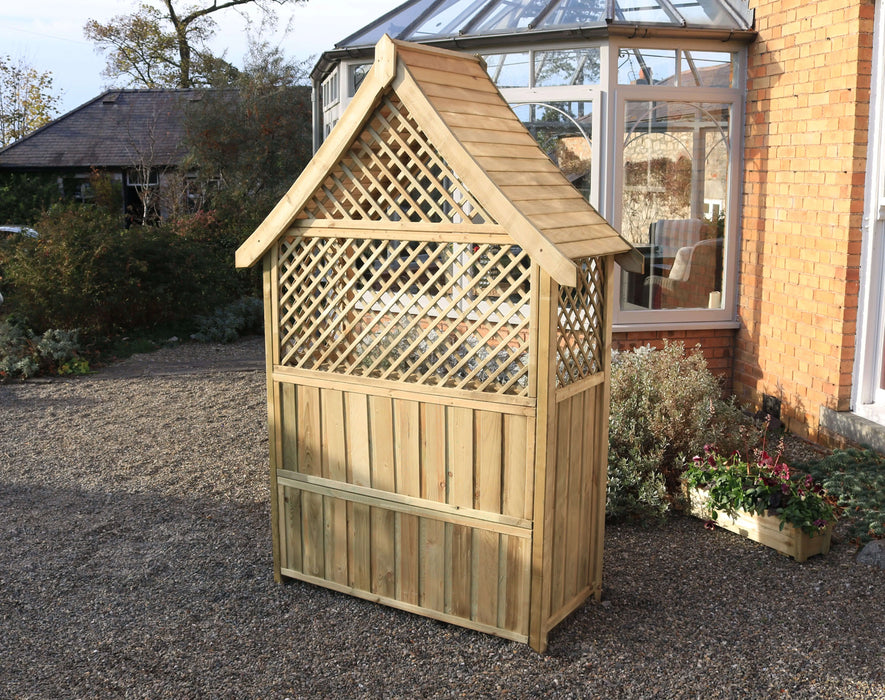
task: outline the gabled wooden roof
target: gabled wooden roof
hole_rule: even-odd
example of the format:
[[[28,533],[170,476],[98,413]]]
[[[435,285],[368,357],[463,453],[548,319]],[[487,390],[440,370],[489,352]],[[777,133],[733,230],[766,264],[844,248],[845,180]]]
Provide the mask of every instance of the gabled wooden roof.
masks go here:
[[[238,267],[252,266],[291,228],[371,229],[379,236],[386,229],[443,237],[448,233],[505,233],[561,284],[574,286],[578,274],[574,260],[588,256],[629,254],[633,249],[585,200],[540,148],[501,96],[478,57],[394,40],[384,36],[377,45],[373,67],[337,125],[297,181],[235,255]]]

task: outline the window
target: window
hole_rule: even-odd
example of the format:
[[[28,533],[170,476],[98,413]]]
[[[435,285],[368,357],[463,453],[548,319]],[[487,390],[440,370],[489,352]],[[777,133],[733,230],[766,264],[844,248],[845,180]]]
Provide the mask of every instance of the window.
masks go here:
[[[511,105],[517,115],[547,155],[562,171],[573,185],[589,200],[591,195],[593,155],[592,133],[593,101],[579,101],[581,102],[529,103],[516,103]]]
[[[324,109],[328,109],[337,103],[339,99],[339,93],[338,70],[335,70],[322,84],[323,105]]]
[[[729,104],[645,101],[626,101],[622,153],[620,168],[622,174],[621,233],[646,257],[646,269],[643,274],[622,273],[621,309],[722,309],[723,297],[725,219],[727,211],[729,173],[731,108]]]

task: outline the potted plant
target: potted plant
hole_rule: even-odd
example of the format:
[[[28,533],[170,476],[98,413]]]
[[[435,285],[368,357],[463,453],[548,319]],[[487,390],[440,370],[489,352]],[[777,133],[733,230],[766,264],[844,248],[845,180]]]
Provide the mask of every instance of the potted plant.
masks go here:
[[[821,487],[809,476],[792,473],[788,465],[763,450],[748,459],[737,453],[727,457],[706,445],[704,456],[696,456],[683,475],[692,514],[802,561],[815,554],[825,554],[829,549],[835,515],[833,506]]]

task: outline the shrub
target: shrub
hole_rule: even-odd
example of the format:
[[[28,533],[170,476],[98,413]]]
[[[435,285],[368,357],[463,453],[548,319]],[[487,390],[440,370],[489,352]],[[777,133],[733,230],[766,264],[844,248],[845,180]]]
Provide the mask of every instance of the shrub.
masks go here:
[[[16,379],[24,379],[41,374],[82,374],[89,371],[89,362],[83,355],[78,330],[69,331],[54,329],[45,331],[42,335],[38,335],[20,323],[8,319],[0,324],[0,380]]]
[[[680,478],[687,460],[701,452],[706,444],[712,444],[725,454],[754,447],[761,439],[761,432],[733,401],[723,400],[721,386],[709,369],[699,349],[686,353],[683,344],[666,342],[660,350],[645,346],[628,352],[614,353],[612,363],[607,504],[607,515],[615,518],[630,517],[644,519],[661,517],[680,493]]]
[[[190,337],[199,342],[210,342],[229,343],[244,335],[261,333],[263,326],[263,300],[253,297],[244,297],[238,300],[218,309],[210,316],[198,316],[196,320],[199,329]]]
[[[43,211],[61,197],[56,175],[6,172],[0,174],[0,224],[31,225],[38,219]]]
[[[237,297],[240,284],[233,267],[233,252],[227,253],[228,242],[214,243],[206,232],[178,235],[172,225],[123,227],[121,218],[99,207],[75,205],[53,207],[36,225],[41,237],[16,246],[4,269],[10,289],[7,299],[16,313],[29,319],[33,328],[79,328],[96,335],[106,335],[181,321]]]

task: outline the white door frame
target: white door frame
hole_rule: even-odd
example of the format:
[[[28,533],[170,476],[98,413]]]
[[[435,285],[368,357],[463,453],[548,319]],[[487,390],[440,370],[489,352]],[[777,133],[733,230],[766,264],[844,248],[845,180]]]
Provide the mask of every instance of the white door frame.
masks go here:
[[[885,9],[882,2],[877,2],[874,35],[874,48],[870,103],[870,134],[868,148],[866,187],[858,307],[856,352],[852,391],[852,411],[885,425],[885,391],[883,387],[883,354],[885,350],[885,84]]]

